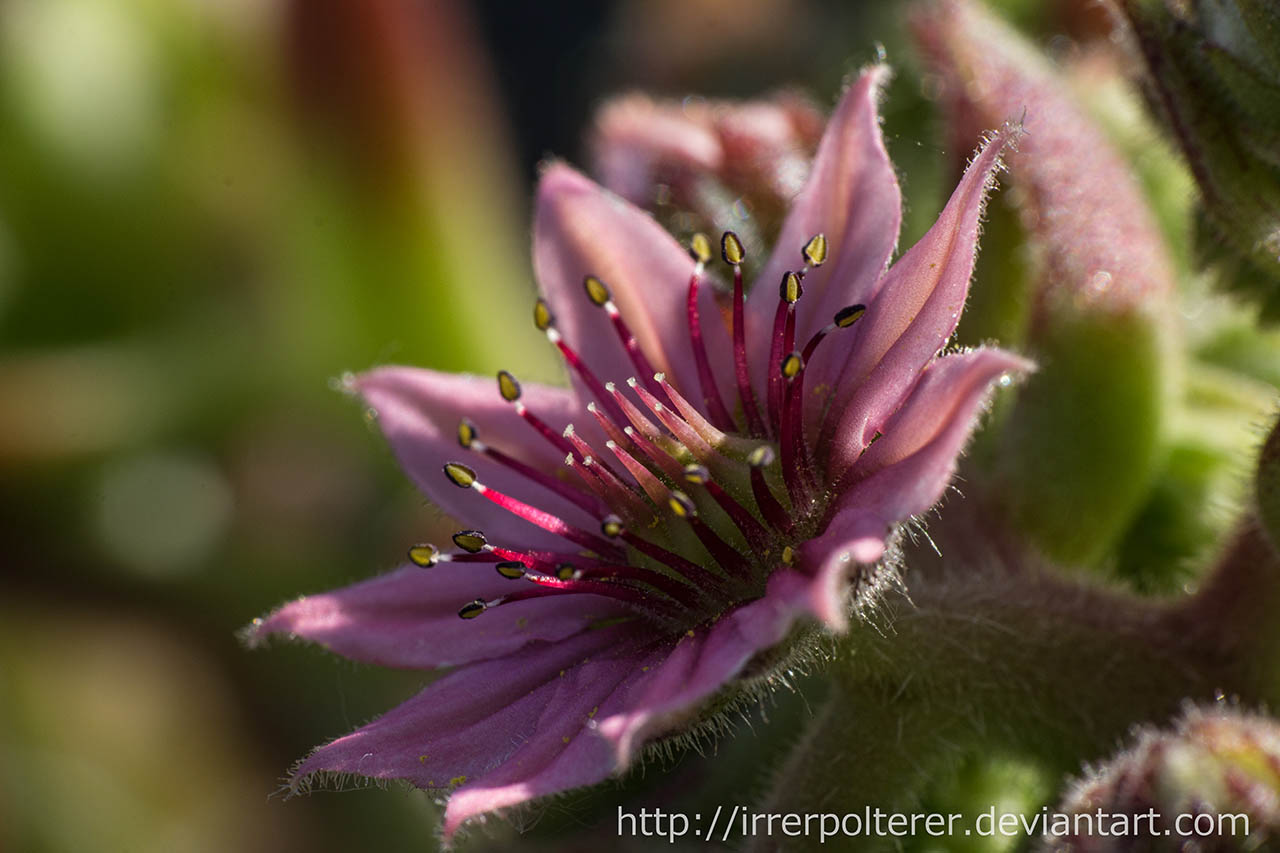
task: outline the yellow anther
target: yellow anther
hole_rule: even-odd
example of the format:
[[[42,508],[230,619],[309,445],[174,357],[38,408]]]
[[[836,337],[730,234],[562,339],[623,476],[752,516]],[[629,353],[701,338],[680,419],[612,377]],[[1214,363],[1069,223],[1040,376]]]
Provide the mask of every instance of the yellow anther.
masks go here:
[[[712,250],[710,241],[706,234],[700,232],[694,234],[691,239],[689,250],[691,255],[695,261],[702,264],[706,264],[711,260],[712,254]]]
[[[443,466],[444,473],[453,484],[461,488],[471,488],[476,482],[476,476],[474,471],[470,468],[460,463],[454,462],[450,462]]]
[[[687,482],[698,485],[702,485],[706,483],[710,480],[710,471],[704,466],[693,462],[692,464],[686,465],[683,471],[684,477]]]
[[[411,562],[420,567],[425,568],[429,568],[437,564],[439,554],[438,550],[433,544],[416,544],[408,549],[408,556]]]
[[[805,245],[802,250],[802,255],[807,265],[811,267],[819,267],[826,261],[828,253],[828,245],[824,234],[820,233],[813,236]]]
[[[584,288],[590,300],[596,305],[602,307],[611,300],[611,295],[607,286],[597,277],[592,275],[589,275],[584,278]]]
[[[785,273],[780,284],[779,293],[780,298],[791,304],[795,304],[803,294],[803,288],[800,276],[796,272],[790,271]]]
[[[671,492],[668,500],[669,506],[676,515],[682,518],[696,517],[697,513],[696,505],[683,491],[675,490]]]
[[[526,568],[523,563],[516,561],[505,561],[496,564],[496,572],[506,579],[518,580],[524,577]]]
[[[472,422],[464,418],[459,422],[457,434],[459,444],[465,448],[471,448],[477,436],[476,428]]]
[[[803,368],[804,364],[801,355],[797,352],[792,352],[785,357],[781,364],[781,372],[783,377],[787,379],[793,379]]]
[[[748,454],[747,459],[748,464],[754,468],[762,468],[772,464],[776,456],[772,448],[767,445],[760,445],[754,449]]]
[[[477,599],[460,608],[458,615],[464,619],[473,619],[480,615],[487,607],[486,603],[481,599]]]
[[[541,331],[547,331],[551,326],[553,321],[553,317],[548,305],[544,299],[539,298],[535,303],[533,313],[534,322],[536,327]]]
[[[732,231],[725,231],[722,237],[722,257],[726,263],[735,266],[742,264],[745,260],[745,249],[740,239],[736,233]]]
[[[838,328],[846,328],[852,325],[862,317],[866,312],[866,306],[861,304],[855,304],[842,309],[835,314],[833,322]]]
[[[511,402],[515,402],[520,399],[522,392],[521,385],[511,373],[505,370],[500,370],[497,375],[498,385],[500,393],[504,400]]]
[[[487,539],[481,531],[472,529],[456,532],[452,537],[452,540],[456,546],[470,553],[478,553],[483,550],[487,544]]]

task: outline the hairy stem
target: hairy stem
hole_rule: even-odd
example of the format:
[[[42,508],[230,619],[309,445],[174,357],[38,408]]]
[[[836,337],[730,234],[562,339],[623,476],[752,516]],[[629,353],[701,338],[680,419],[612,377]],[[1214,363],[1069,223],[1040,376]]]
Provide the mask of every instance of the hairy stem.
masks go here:
[[[1135,723],[1166,721],[1188,700],[1211,701],[1221,694],[1239,696],[1245,703],[1276,702],[1280,695],[1280,559],[1253,523],[1241,528],[1200,594],[1176,601],[1143,600],[1041,573],[997,572],[941,579],[925,578],[886,604],[883,618],[855,628],[843,639],[831,699],[793,750],[761,812],[860,812],[868,806],[894,811],[911,811],[923,788],[975,753],[1024,758],[1055,774],[1078,772],[1083,762],[1106,757]]]

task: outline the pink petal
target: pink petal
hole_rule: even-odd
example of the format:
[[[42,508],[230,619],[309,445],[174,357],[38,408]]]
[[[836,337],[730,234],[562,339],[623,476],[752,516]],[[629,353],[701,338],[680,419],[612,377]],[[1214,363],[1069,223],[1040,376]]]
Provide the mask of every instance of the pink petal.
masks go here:
[[[853,329],[853,346],[843,367],[835,405],[832,415],[838,417],[830,458],[832,477],[839,477],[861,453],[871,435],[902,402],[924,366],[944,344],[956,327],[966,298],[976,252],[979,224],[986,197],[1000,163],[1000,154],[1018,132],[1006,127],[982,148],[965,173],[936,223],[888,272],[866,314]]]
[[[682,170],[712,172],[720,168],[724,156],[721,143],[714,131],[704,123],[685,117],[684,113],[666,104],[656,103],[647,96],[637,94],[618,98],[606,103],[598,115],[592,145],[596,170],[604,184],[638,206],[652,202],[656,190],[655,171],[663,166],[673,166]]]
[[[880,518],[894,523],[925,512],[940,499],[954,472],[956,459],[975,426],[992,382],[1002,374],[1030,370],[1031,363],[998,349],[982,349],[941,358],[930,364],[901,410],[886,424],[883,437],[872,445],[849,472],[853,483],[843,490],[836,512],[873,512]]]
[[[800,564],[809,568],[815,576],[809,588],[808,605],[815,617],[835,631],[845,631],[848,626],[849,592],[850,576],[858,567],[875,565],[884,555],[889,524],[878,511],[857,505],[838,512],[820,537],[810,541],[801,547]]]
[[[666,659],[643,679],[628,686],[625,695],[601,713],[599,731],[615,744],[619,761],[625,763],[631,760],[645,740],[672,728],[705,698],[742,673],[743,669],[757,653],[779,643],[803,611],[803,601],[808,592],[809,580],[796,572],[779,570],[770,577],[765,597],[736,609],[710,626],[700,628],[683,637]]]
[[[911,455],[933,440],[942,432],[958,423],[972,426],[972,422],[992,383],[1002,375],[1028,372],[1034,369],[1033,363],[1001,349],[980,348],[939,358],[925,368],[919,381],[904,404],[885,426],[882,437],[870,446],[855,463],[850,472],[851,477],[862,479]]]
[[[826,234],[832,255],[823,266],[811,271],[804,281],[805,294],[797,307],[797,341],[801,348],[814,332],[829,323],[837,310],[853,303],[869,303],[896,244],[901,221],[901,200],[896,175],[883,144],[876,100],[889,71],[882,65],[865,70],[843,95],[828,124],[807,181],[783,225],[774,252],[758,274],[749,299],[749,341],[768,341],[778,300],[778,286],[784,272],[803,267],[802,248],[817,232]],[[811,388],[829,380],[841,361],[831,355],[837,348],[834,341],[826,342],[807,371]],[[753,365],[753,378],[763,388],[769,346],[754,347],[759,362]]]
[[[257,642],[276,634],[292,635],[324,646],[351,659],[392,667],[428,669],[456,665],[506,654],[535,641],[558,641],[577,633],[597,620],[620,616],[628,612],[614,600],[594,595],[567,594],[536,598],[500,606],[476,619],[461,620],[457,610],[476,598],[490,600],[527,586],[499,576],[490,563],[442,563],[427,570],[412,565],[341,589],[292,601],[252,627],[250,642]]]
[[[619,310],[656,371],[666,372],[678,389],[689,399],[702,399],[692,357],[686,305],[688,283],[695,264],[691,257],[651,216],[560,162],[546,168],[539,185],[534,232],[534,266],[539,283],[565,340],[580,353],[602,382],[613,381],[625,390],[624,380],[638,373],[619,340],[605,311],[593,304],[583,291],[584,276],[595,275],[606,283]],[[708,287],[705,283],[701,290],[702,328],[713,363],[723,376],[728,376],[729,340]],[[583,388],[583,400],[592,396]]]
[[[533,773],[541,763],[524,768],[524,758],[538,750],[564,751],[566,738],[583,729],[592,710],[633,667],[640,655],[631,624],[586,631],[559,642],[534,644],[502,658],[467,665],[441,678],[414,697],[361,728],[315,750],[295,771],[294,786],[303,788],[314,774],[351,774],[380,779],[402,779],[422,788],[434,789],[478,782],[503,768],[520,778]],[[597,766],[598,778],[603,778],[609,768]]]
[[[534,798],[600,782],[624,766],[609,741],[599,735],[598,720],[627,696],[628,688],[658,666],[670,651],[668,645],[638,651],[630,657],[590,660],[566,672],[539,720],[539,731],[496,770],[457,790],[450,798],[445,812],[444,833],[447,839],[467,820],[486,812],[523,803]]]
[[[515,517],[472,490],[459,489],[443,476],[442,467],[448,461],[460,461],[473,468],[482,482],[578,524],[594,528],[596,522],[560,496],[480,454],[460,447],[455,434],[463,416],[473,421],[483,442],[553,475],[563,469],[564,454],[535,432],[498,393],[496,379],[441,373],[424,369],[385,366],[361,375],[355,381],[355,388],[377,414],[377,421],[400,462],[421,490],[464,527],[481,529],[494,541],[531,547],[564,548],[565,541]],[[524,383],[522,402],[558,432],[573,419],[589,419],[570,390]]]

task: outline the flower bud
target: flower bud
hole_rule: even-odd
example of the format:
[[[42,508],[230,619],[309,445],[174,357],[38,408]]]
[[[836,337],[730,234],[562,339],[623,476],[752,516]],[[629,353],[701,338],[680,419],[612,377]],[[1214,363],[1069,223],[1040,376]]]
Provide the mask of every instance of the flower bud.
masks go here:
[[[683,102],[657,101],[638,93],[607,101],[596,117],[591,146],[595,169],[603,184],[632,202],[651,209],[667,207],[695,217],[675,230],[718,229],[731,222],[751,254],[763,254],[764,240],[779,223],[783,212],[805,183],[811,159],[825,125],[821,112],[799,94],[784,92],[763,100],[737,103],[687,99]]]
[[[1191,708],[1168,730],[1149,729],[1138,735],[1137,743],[1070,787],[1060,807],[1050,817],[1040,850],[1051,851],[1066,849],[1102,852],[1142,849],[1193,849],[1179,846],[1188,841],[1198,844],[1194,849],[1215,850],[1269,849],[1268,841],[1280,836],[1280,726],[1274,719],[1225,707]],[[1129,831],[1115,834],[1116,819],[1124,820]]]
[[[1201,218],[1199,240],[1204,261],[1225,266],[1223,280],[1238,290],[1251,291],[1263,304],[1263,318],[1280,321],[1280,7],[1269,0],[1204,0],[1180,3],[1128,2],[1115,3],[1128,24],[1149,73],[1144,81],[1152,109],[1165,124],[1182,151],[1200,189]]]
[[[1044,552],[1065,564],[1097,561],[1124,532],[1142,504],[1160,457],[1158,443],[1167,373],[1166,342],[1174,283],[1171,265],[1156,224],[1131,170],[1045,61],[1011,29],[969,1],[947,0],[918,7],[913,19],[914,34],[940,77],[941,93],[955,139],[974,128],[1021,116],[1028,132],[1007,160],[1021,222],[1034,252],[1028,344],[1041,368],[1023,387],[1002,433],[997,465],[1011,515]]]

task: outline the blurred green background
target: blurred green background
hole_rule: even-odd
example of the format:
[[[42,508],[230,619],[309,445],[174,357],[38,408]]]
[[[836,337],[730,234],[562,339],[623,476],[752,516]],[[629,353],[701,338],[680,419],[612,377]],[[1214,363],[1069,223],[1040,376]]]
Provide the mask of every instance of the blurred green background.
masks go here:
[[[417,496],[356,404],[333,390],[342,373],[392,361],[483,373],[518,364],[522,378],[559,381],[559,368],[529,324],[528,214],[537,161],[551,153],[583,163],[581,138],[600,99],[622,89],[743,96],[797,83],[825,107],[845,74],[873,58],[880,43],[899,71],[885,104],[887,132],[909,207],[904,243],[919,235],[938,209],[960,152],[943,151],[938,120],[906,45],[897,3],[689,0],[531,4],[450,0],[6,0],[0,3],[0,554],[0,851],[430,849],[435,813],[425,794],[403,790],[322,793],[285,802],[270,796],[295,759],[415,692],[425,676],[359,667],[307,647],[281,645],[249,653],[234,638],[239,627],[287,599],[353,581],[397,564],[406,546],[451,527]],[[771,727],[760,726],[737,746],[722,744],[719,788],[691,756],[672,775],[648,774],[648,790],[691,784],[731,802],[757,789],[767,762],[746,760]],[[1003,4],[1040,43],[1061,54],[1102,32],[1086,2]],[[1217,361],[1254,374],[1245,396],[1279,377],[1239,322],[1194,342]],[[1169,463],[1195,486],[1208,477],[1194,447]],[[549,836],[578,820],[572,802],[540,829]],[[1170,199],[1166,225],[1177,235],[1185,200]],[[776,717],[800,714],[782,698]]]

